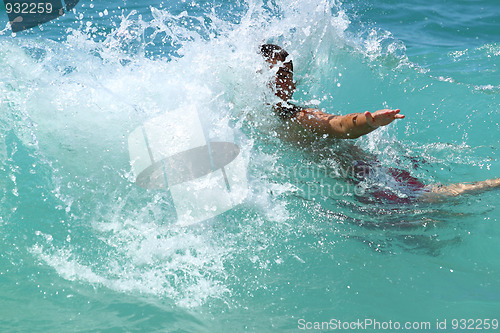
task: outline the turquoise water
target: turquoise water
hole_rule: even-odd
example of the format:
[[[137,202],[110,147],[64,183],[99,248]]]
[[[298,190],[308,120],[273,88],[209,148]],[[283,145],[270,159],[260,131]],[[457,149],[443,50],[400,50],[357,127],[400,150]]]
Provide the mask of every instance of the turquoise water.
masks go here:
[[[500,319],[500,261],[499,190],[436,203],[399,205],[369,201],[369,196],[357,197],[351,184],[341,175],[352,160],[376,158],[382,165],[404,169],[427,184],[476,181],[500,176],[499,147],[500,38],[499,1],[346,1],[342,3],[306,0],[246,1],[218,1],[141,2],[137,1],[81,2],[73,12],[43,26],[11,36],[3,6],[0,10],[0,327],[2,332],[291,332],[301,331],[299,322],[357,321],[369,318],[382,322],[431,322],[433,328],[421,332],[452,331],[452,319]],[[143,190],[134,184],[127,144],[128,135],[146,120],[185,105],[197,107],[209,130],[209,136],[236,142],[246,162],[249,194],[243,204],[213,219],[190,227],[179,226],[169,194],[159,190]],[[294,96],[297,102],[338,114],[399,107],[407,118],[353,142],[307,137],[285,127],[267,105],[273,99],[263,61],[256,51],[263,41],[281,44],[292,54],[299,89]],[[436,322],[447,319],[447,330],[436,330]]]

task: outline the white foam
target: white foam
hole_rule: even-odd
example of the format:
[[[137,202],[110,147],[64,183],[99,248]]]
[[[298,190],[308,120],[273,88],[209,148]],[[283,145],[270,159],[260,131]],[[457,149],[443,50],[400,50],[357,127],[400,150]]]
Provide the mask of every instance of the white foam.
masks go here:
[[[214,298],[224,299],[232,294],[227,269],[231,244],[221,243],[202,229],[173,228],[169,224],[174,211],[163,194],[138,190],[132,185],[126,137],[147,120],[186,104],[197,109],[204,123],[211,124],[207,135],[213,139],[235,141],[249,169],[249,197],[245,205],[257,211],[257,216],[240,216],[248,226],[249,236],[265,221],[287,230],[290,216],[286,202],[280,195],[297,191],[293,185],[277,183],[267,178],[279,157],[253,148],[260,132],[271,131],[273,118],[268,103],[274,96],[267,85],[271,74],[266,71],[267,65],[257,52],[260,43],[271,42],[281,44],[289,49],[297,68],[306,68],[312,57],[316,61],[327,61],[331,49],[345,44],[344,34],[349,25],[348,17],[327,1],[297,0],[278,0],[275,8],[282,13],[282,19],[273,18],[260,2],[248,1],[248,9],[238,24],[225,21],[214,14],[207,14],[213,23],[203,26],[200,17],[191,17],[201,29],[191,29],[179,23],[189,14],[184,12],[176,16],[157,8],[152,9],[153,20],[145,23],[136,12],[125,13],[118,28],[101,41],[94,40],[95,27],[91,25],[72,31],[64,43],[33,41],[0,44],[0,57],[6,47],[11,54],[3,57],[13,61],[13,54],[24,63],[23,67],[7,64],[1,66],[11,69],[19,85],[11,97],[36,126],[33,130],[40,144],[40,150],[54,165],[55,188],[52,192],[62,201],[71,224],[88,225],[88,231],[99,256],[89,257],[83,249],[90,244],[75,244],[78,238],[65,236],[65,242],[48,241],[45,237],[32,247],[32,253],[66,279],[99,285],[121,292],[139,292],[172,299],[177,305],[188,307],[199,306]],[[178,46],[179,57],[168,59],[150,59],[140,49],[152,40],[143,40],[146,29],[154,29],[154,36]],[[367,49],[379,50],[377,37]],[[182,137],[182,133],[172,133],[174,142]],[[41,50],[42,55],[37,58],[32,49]]]

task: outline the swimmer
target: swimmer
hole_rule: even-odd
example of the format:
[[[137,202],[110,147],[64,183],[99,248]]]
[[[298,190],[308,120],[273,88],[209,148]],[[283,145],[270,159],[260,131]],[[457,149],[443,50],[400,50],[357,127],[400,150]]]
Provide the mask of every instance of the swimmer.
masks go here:
[[[291,59],[287,59],[289,54],[279,46],[272,44],[265,44],[260,47],[260,52],[273,69],[277,67],[275,82],[275,94],[281,101],[275,104],[273,108],[280,118],[297,124],[309,131],[322,135],[327,135],[334,138],[347,139],[356,139],[373,131],[382,126],[386,126],[396,120],[405,118],[398,109],[384,109],[373,112],[355,113],[344,115],[332,115],[313,108],[303,108],[289,102],[296,88],[295,82],[293,78],[293,64]],[[417,184],[417,188],[421,189],[419,199],[423,201],[435,201],[468,193],[484,191],[493,188],[500,187],[500,178],[492,179],[471,183],[459,183],[447,185],[425,186],[405,171],[392,169],[406,176],[394,178],[399,182]]]

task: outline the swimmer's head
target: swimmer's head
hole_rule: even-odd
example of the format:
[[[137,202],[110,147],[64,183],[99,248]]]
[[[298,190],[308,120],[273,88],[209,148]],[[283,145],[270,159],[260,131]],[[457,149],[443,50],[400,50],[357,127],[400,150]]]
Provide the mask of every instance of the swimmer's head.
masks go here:
[[[293,78],[293,64],[291,59],[287,60],[289,56],[288,52],[287,52],[279,46],[272,44],[263,44],[261,48],[260,52],[268,63],[270,63],[272,68],[278,65],[278,69],[276,73],[276,90],[275,95],[287,102],[292,96],[296,87]]]

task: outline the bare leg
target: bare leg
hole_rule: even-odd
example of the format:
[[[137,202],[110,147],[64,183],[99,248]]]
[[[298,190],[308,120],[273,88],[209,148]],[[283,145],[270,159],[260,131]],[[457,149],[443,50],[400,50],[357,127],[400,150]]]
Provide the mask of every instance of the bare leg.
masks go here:
[[[492,179],[470,183],[461,183],[446,185],[441,185],[429,187],[429,192],[424,193],[421,198],[424,201],[433,201],[445,199],[451,197],[455,197],[464,194],[469,193],[486,191],[493,188],[500,187],[500,178],[495,178],[497,179]]]

